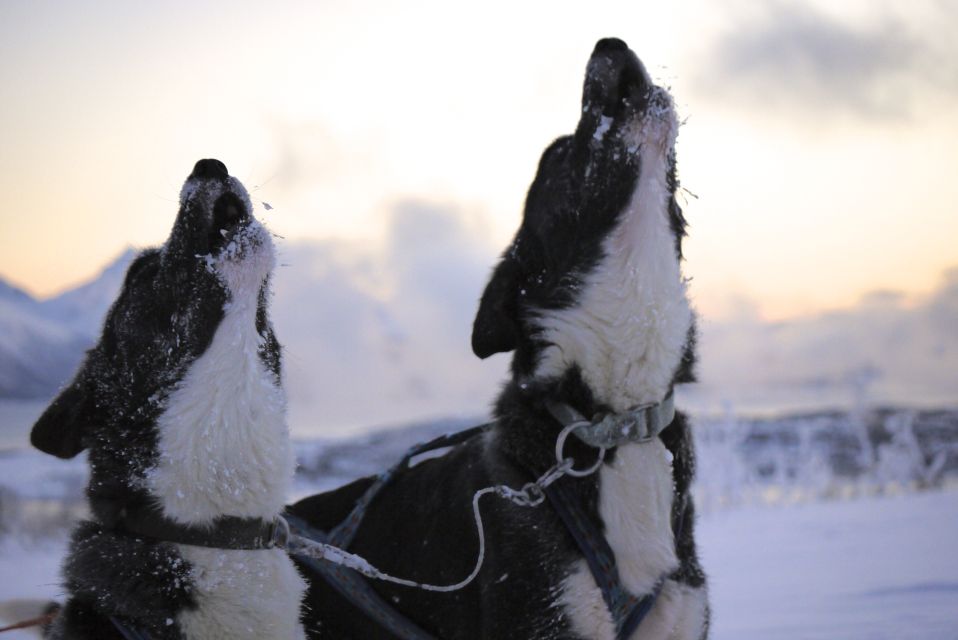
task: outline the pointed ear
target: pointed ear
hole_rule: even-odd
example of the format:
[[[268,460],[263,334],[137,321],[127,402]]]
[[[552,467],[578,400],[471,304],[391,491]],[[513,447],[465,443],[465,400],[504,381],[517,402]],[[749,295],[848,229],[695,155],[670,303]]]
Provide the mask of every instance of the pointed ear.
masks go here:
[[[473,327],[472,338],[472,349],[479,358],[484,359],[496,353],[512,351],[518,346],[520,331],[517,304],[517,293],[519,282],[518,266],[514,258],[506,254],[497,266],[482,296]]]
[[[71,384],[64,389],[51,403],[33,426],[30,437],[32,445],[41,451],[65,459],[72,458],[87,447],[83,442],[89,426],[93,423],[95,403],[85,384],[84,370],[82,368]]]

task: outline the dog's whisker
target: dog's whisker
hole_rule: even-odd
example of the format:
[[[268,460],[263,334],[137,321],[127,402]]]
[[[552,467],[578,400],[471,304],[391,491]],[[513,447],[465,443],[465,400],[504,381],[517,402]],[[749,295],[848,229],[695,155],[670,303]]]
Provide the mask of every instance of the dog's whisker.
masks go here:
[[[279,172],[276,172],[269,178],[260,184],[254,186],[252,191],[257,191],[264,186],[268,184],[279,175]]]

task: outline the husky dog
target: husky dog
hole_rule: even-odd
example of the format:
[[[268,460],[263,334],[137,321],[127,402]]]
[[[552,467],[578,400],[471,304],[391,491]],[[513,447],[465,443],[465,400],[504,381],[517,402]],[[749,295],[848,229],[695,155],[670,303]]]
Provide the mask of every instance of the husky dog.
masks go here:
[[[164,246],[143,251],[130,266],[121,291],[105,319],[101,337],[76,374],[32,428],[31,443],[44,452],[68,459],[88,448],[91,475],[87,493],[93,517],[75,527],[63,571],[68,598],[51,630],[52,638],[110,639],[141,633],[152,639],[303,638],[299,607],[306,586],[284,551],[269,544],[276,516],[282,511],[294,468],[281,383],[280,350],[268,318],[269,278],[275,262],[271,234],[254,218],[248,193],[217,159],[198,161],[181,191],[179,214]]]
[[[671,96],[653,83],[641,62],[622,40],[599,40],[587,66],[580,120],[574,134],[557,139],[545,151],[528,194],[521,228],[496,267],[482,297],[473,330],[472,346],[479,358],[513,350],[512,375],[495,403],[496,424],[483,435],[398,474],[371,503],[350,549],[390,574],[432,584],[454,584],[469,574],[476,560],[478,541],[470,504],[476,490],[501,483],[518,489],[555,463],[555,446],[563,426],[549,408],[559,402],[586,416],[622,414],[637,406],[669,401],[674,384],[693,380],[695,322],[680,267],[685,221],[675,198],[677,184],[674,145],[678,127]],[[490,497],[482,505],[486,536],[485,562],[474,583],[455,593],[432,593],[386,583],[373,584],[379,595],[427,634],[443,639],[615,639],[621,634],[579,547],[549,503],[527,509]],[[694,468],[691,435],[685,416],[678,414],[657,438],[610,447],[595,475],[560,480],[596,530],[604,534],[616,564],[621,587],[637,599],[657,592],[652,608],[630,637],[636,639],[699,640],[707,636],[709,613],[705,580],[694,544],[694,515],[689,490]],[[311,636],[341,640],[395,637],[314,574],[310,576],[305,624]],[[308,498],[291,507],[292,514],[325,531],[346,517],[371,481],[364,479],[332,492]],[[580,470],[594,463],[600,451],[570,436],[564,449]]]

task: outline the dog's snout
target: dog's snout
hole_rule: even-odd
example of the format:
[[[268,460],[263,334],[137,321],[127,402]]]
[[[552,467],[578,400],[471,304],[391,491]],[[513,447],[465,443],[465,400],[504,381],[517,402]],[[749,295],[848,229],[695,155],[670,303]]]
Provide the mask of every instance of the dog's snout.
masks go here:
[[[588,66],[583,98],[583,106],[600,106],[604,115],[613,116],[621,110],[627,101],[632,109],[644,110],[647,94],[652,86],[652,82],[642,63],[624,41],[618,38],[604,38],[597,42]]]
[[[190,178],[209,179],[215,179],[226,180],[229,176],[228,171],[224,163],[215,159],[203,159],[196,162]]]
[[[593,53],[593,56],[601,54],[606,54],[616,52],[628,51],[628,46],[623,40],[616,38],[605,38],[598,41],[595,46]]]

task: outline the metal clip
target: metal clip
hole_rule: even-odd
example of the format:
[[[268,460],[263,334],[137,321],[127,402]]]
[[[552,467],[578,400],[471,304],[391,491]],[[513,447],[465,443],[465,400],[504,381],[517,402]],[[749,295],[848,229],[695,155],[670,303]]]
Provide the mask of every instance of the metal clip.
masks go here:
[[[267,544],[267,548],[274,548],[287,549],[289,544],[290,532],[290,528],[288,522],[281,516],[277,516],[271,525],[270,538]]]

